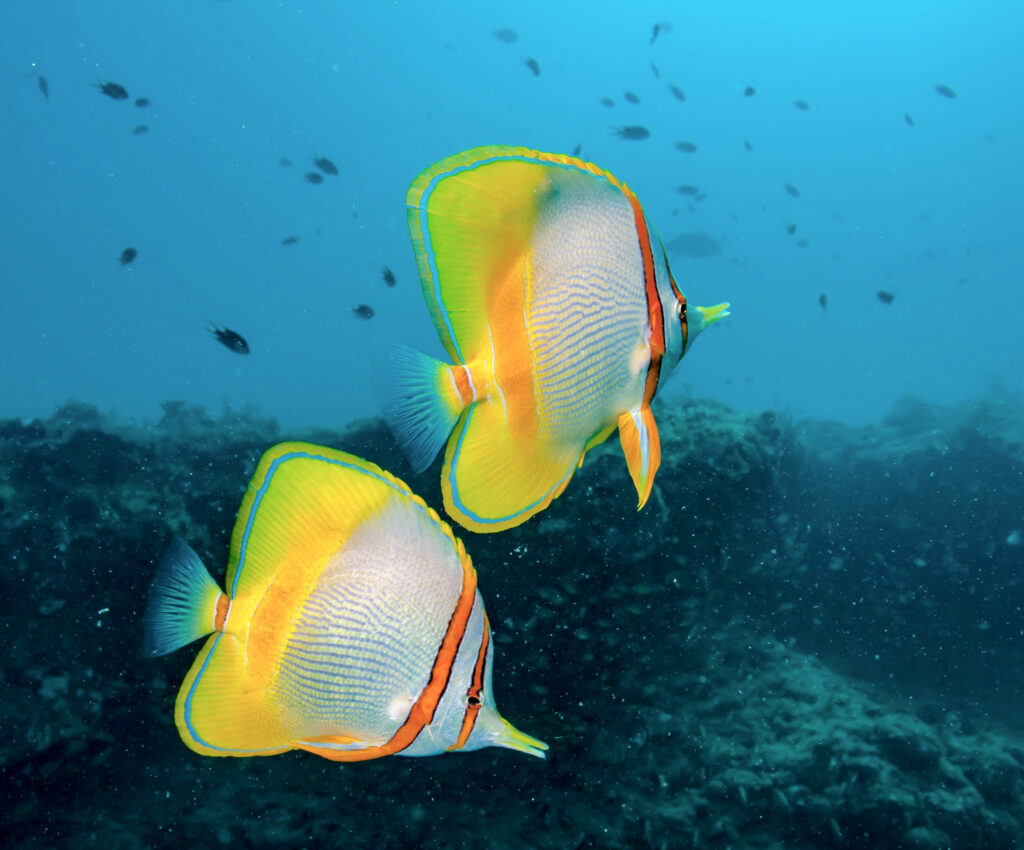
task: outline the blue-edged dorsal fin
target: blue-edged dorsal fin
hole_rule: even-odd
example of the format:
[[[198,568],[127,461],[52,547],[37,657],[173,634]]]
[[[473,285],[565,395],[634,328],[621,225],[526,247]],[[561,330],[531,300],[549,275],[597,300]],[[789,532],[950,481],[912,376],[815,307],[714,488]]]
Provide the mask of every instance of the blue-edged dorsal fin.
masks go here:
[[[534,228],[547,200],[552,174],[594,177],[622,188],[613,176],[594,165],[572,157],[519,147],[494,145],[470,149],[437,162],[416,177],[407,192],[408,222],[424,296],[440,339],[455,362],[468,363],[480,354],[488,338],[489,308],[501,299],[504,286],[521,287]]]
[[[266,588],[285,564],[300,562],[310,563],[336,550],[354,524],[383,499],[360,486],[359,481],[365,474],[383,480],[408,493],[408,487],[372,463],[347,453],[308,443],[288,442],[273,446],[261,457],[241,503],[233,531],[226,583],[228,594],[233,598]]]

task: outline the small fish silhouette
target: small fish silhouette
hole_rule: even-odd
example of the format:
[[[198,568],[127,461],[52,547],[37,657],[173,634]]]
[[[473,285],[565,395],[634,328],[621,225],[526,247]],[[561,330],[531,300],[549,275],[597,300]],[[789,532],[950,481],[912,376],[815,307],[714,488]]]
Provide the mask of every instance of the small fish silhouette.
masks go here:
[[[819,297],[819,303],[824,312],[827,310],[828,300],[826,294],[822,293]]]
[[[312,184],[322,184],[324,181],[323,175],[321,173],[313,171],[315,172],[309,172],[304,175],[304,179],[308,182]]]
[[[619,136],[621,139],[634,140],[642,140],[648,138],[651,134],[649,130],[645,127],[637,125],[633,125],[617,128],[613,128],[612,133]]]
[[[394,273],[389,267],[385,265],[382,270],[382,279],[388,287],[393,287],[396,285],[396,279]]]
[[[754,95],[756,91],[753,86],[747,85],[744,91],[744,97],[750,97]]]
[[[38,86],[45,99],[49,100],[49,90],[48,83],[46,79],[43,75],[38,75],[37,80]]]
[[[534,58],[528,57],[523,60],[524,64],[532,71],[535,76],[540,76],[541,72],[539,64]]]
[[[138,253],[137,250],[131,247],[126,247],[122,252],[119,258],[120,263],[122,266],[126,266],[132,263],[136,258]]]
[[[299,241],[299,236],[288,236],[283,239],[281,243],[283,246],[287,246],[295,244]]]
[[[338,175],[339,173],[338,169],[332,161],[326,157],[314,157],[313,161],[317,168],[329,175]]]
[[[250,347],[246,340],[238,333],[225,327],[218,327],[211,322],[209,329],[218,341],[232,352],[243,355],[250,354]]]
[[[879,290],[876,294],[878,299],[882,302],[886,304],[891,304],[896,296],[892,293],[884,290]]]
[[[116,100],[123,100],[129,97],[127,90],[122,86],[113,82],[108,81],[95,84],[102,94]]]
[[[951,99],[957,98],[956,92],[951,88],[943,84],[936,84],[934,88],[937,93],[942,96]]]
[[[133,102],[136,107],[142,108],[146,107],[150,105],[150,100],[145,97],[139,97]]]
[[[669,89],[673,96],[680,101],[686,101],[685,93],[678,87],[674,85],[669,85]]]
[[[360,304],[352,309],[353,314],[362,319],[369,319],[373,317],[375,313],[374,309],[370,305]]]

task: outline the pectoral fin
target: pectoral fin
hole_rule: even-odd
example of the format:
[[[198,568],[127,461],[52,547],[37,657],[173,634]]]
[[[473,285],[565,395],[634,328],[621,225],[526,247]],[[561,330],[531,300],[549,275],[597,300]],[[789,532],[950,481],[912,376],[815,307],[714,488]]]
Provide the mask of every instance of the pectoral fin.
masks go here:
[[[638,494],[638,510],[642,508],[650,496],[656,472],[660,464],[660,440],[656,424],[650,406],[645,403],[641,408],[621,414],[618,420],[620,440],[630,473]]]

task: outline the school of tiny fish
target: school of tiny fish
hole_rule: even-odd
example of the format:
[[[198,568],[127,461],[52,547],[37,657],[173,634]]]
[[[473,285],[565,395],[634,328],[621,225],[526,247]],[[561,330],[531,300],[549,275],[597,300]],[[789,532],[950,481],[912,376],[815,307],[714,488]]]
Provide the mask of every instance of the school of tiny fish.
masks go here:
[[[314,154],[312,158],[314,169],[300,174],[302,181],[312,185],[322,185],[326,176],[338,176],[341,170],[329,157]],[[611,133],[622,140],[642,142],[652,138],[652,129],[642,124],[629,124],[611,128]],[[111,80],[100,80],[93,84],[101,95],[116,101],[127,101],[131,97],[127,88],[122,83]],[[509,45],[520,43],[519,33],[511,27],[503,26],[491,30],[492,35],[500,44]],[[653,47],[661,38],[673,33],[672,23],[660,20],[651,26],[648,47]],[[664,89],[676,101],[686,104],[687,98],[683,89],[675,83],[664,82]],[[944,99],[957,99],[957,92],[946,83],[933,83],[932,90]],[[540,60],[533,56],[524,56],[520,61],[536,78],[542,74]],[[706,196],[693,185],[680,185],[677,190],[697,202]],[[691,154],[698,152],[698,145],[694,141],[684,140],[673,143],[676,151]],[[45,100],[50,100],[50,83],[44,74],[36,74],[37,87]],[[626,89],[622,96],[626,103],[636,106],[642,105],[642,96],[632,89]],[[362,304],[352,309],[355,315],[366,320],[376,313],[371,305]],[[810,103],[801,97],[790,101],[793,107],[802,112],[810,111]],[[151,129],[148,123],[134,125],[130,132],[137,136],[146,135]],[[752,98],[757,92],[755,86],[749,83],[739,87],[743,97]],[[134,106],[146,109],[152,103],[147,96],[139,96],[134,99]],[[783,183],[785,191],[794,198],[800,197],[800,191],[791,183]],[[604,96],[597,101],[606,108],[615,108],[616,102],[612,97]],[[653,61],[648,64],[652,75],[657,80],[662,77],[660,67]],[[389,286],[394,286],[394,274],[385,266],[384,282]],[[299,235],[291,235],[283,239],[281,244],[287,246],[298,244]],[[902,115],[907,127],[914,127],[916,122],[908,111]],[[742,139],[742,146],[749,153],[755,149],[749,139]],[[279,157],[281,167],[291,167],[291,157]],[[572,148],[572,156],[578,156],[583,147],[580,143]],[[134,259],[134,254],[130,257],[122,256],[121,263],[128,266]],[[808,244],[805,238],[795,243],[802,247]],[[786,230],[791,234],[795,231],[795,225],[789,225]],[[692,202],[688,208],[695,209]]]

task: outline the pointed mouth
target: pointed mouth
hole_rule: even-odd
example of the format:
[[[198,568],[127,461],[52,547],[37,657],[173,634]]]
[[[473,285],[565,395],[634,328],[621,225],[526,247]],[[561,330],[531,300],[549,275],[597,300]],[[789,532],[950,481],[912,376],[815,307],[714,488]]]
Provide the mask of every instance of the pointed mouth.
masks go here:
[[[498,743],[502,746],[540,758],[546,758],[545,752],[548,748],[547,744],[520,731],[506,722],[505,727],[498,739]]]
[[[728,309],[730,305],[727,301],[711,307],[705,307],[697,306],[696,309],[701,313],[705,327],[714,323],[730,314]]]

